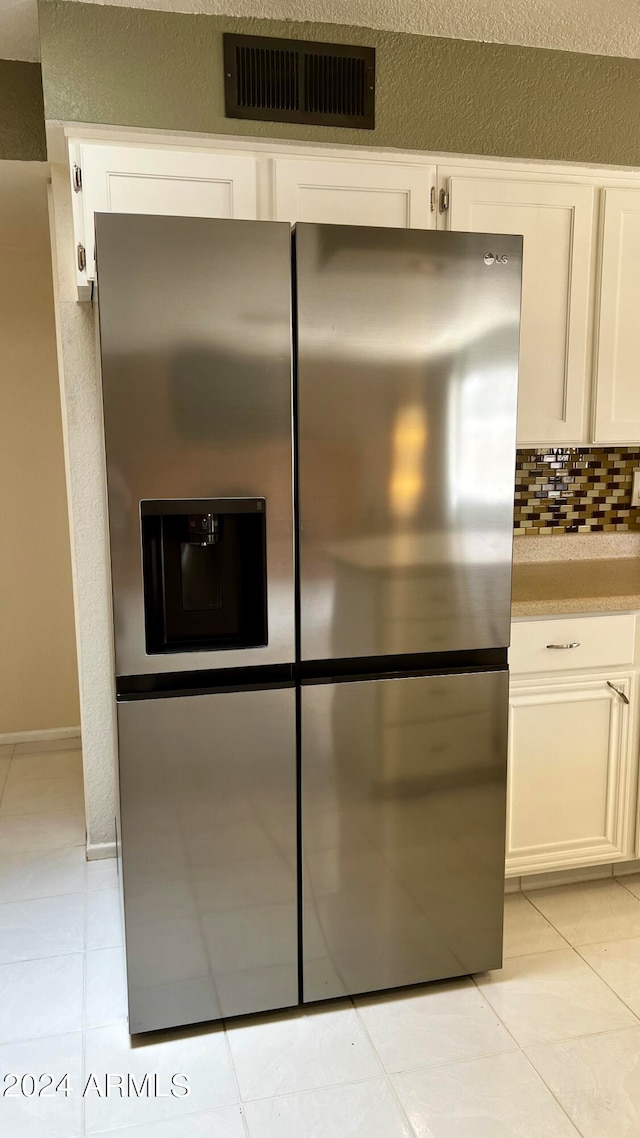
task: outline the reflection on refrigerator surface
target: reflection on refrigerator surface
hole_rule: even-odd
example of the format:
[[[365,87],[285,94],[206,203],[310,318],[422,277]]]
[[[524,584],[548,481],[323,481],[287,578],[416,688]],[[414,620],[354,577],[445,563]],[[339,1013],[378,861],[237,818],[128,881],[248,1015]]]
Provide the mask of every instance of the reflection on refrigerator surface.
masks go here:
[[[304,930],[304,998],[309,1001],[352,992],[365,992],[498,966],[501,958],[502,927],[500,898],[503,885],[507,682],[504,672],[465,674],[307,685],[302,691]]]
[[[302,659],[468,650],[508,644],[520,267],[518,256],[489,276],[476,235],[404,232],[307,225],[296,229],[298,284]],[[519,238],[504,238],[519,251]]]
[[[128,908],[127,943],[132,1029],[143,1030],[151,1023],[183,1023],[296,1004],[298,996],[297,949],[295,733],[295,696],[291,688],[128,702],[119,706],[120,739],[133,758],[121,772],[124,890]]]

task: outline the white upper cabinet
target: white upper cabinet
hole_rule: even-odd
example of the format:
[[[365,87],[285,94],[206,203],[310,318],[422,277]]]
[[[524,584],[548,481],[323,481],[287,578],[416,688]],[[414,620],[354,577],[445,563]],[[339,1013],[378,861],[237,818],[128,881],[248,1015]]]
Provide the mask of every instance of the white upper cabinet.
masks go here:
[[[521,445],[582,443],[588,439],[588,397],[589,393],[591,276],[595,189],[590,186],[542,180],[510,179],[505,175],[473,177],[453,174],[449,179],[449,227],[458,231],[524,235],[522,312],[517,442]]]
[[[252,219],[257,218],[257,160],[253,157],[145,147],[85,144],[81,143],[71,147],[75,227],[81,228],[87,268],[81,269],[82,255],[78,250],[78,286],[85,286],[95,278],[94,243],[94,213],[99,212],[138,213]],[[79,167],[81,174],[78,181],[74,166]]]
[[[274,216],[276,220],[408,228],[435,229],[435,214],[431,207],[431,190],[435,185],[435,167],[426,165],[411,165],[396,161],[369,162],[345,159],[312,159],[275,157],[273,163]]]
[[[599,304],[597,331],[594,436],[596,442],[637,445],[640,440],[640,189],[604,189],[603,194],[603,210]]]

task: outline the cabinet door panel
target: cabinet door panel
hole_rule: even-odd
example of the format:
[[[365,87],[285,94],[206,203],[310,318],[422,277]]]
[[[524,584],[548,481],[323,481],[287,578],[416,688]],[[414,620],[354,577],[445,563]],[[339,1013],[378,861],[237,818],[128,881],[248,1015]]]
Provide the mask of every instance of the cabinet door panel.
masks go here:
[[[507,873],[520,874],[619,860],[629,855],[630,801],[629,707],[603,676],[512,686],[510,726],[507,843]],[[614,674],[610,680],[629,698],[633,677]]]
[[[101,212],[159,214],[188,216],[236,218],[251,220],[257,218],[256,179],[256,160],[252,157],[136,147],[100,146],[84,144],[79,148],[83,183],[82,190],[87,266],[83,275],[88,281],[95,278],[94,243],[94,213]]]
[[[600,296],[596,366],[596,394],[595,441],[636,444],[640,438],[640,384],[638,380],[638,361],[640,357],[640,321],[638,317],[638,298],[640,287],[640,189],[606,189],[604,193],[604,213],[602,234]]]
[[[552,183],[452,176],[450,180],[450,228],[490,234],[522,234],[524,238],[522,310],[518,423],[519,444],[580,442],[586,440],[586,412],[589,383],[589,313],[594,191],[592,187]],[[496,263],[488,271],[500,271]]]
[[[407,228],[435,228],[435,215],[430,208],[430,190],[435,181],[435,168],[428,166],[374,163],[344,160],[337,161],[325,160],[283,159],[275,158],[274,166],[275,220]]]

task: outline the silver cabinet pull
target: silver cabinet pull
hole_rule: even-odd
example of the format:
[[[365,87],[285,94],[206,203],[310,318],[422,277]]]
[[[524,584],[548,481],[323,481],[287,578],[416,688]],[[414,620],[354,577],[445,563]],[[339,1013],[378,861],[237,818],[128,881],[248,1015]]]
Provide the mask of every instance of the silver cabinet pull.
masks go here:
[[[552,643],[547,645],[547,649],[560,650],[572,649],[576,648],[580,646],[580,642],[568,642],[566,643],[562,643],[556,644]]]
[[[630,705],[630,701],[625,692],[611,681],[607,681],[608,686],[619,696],[626,705]]]

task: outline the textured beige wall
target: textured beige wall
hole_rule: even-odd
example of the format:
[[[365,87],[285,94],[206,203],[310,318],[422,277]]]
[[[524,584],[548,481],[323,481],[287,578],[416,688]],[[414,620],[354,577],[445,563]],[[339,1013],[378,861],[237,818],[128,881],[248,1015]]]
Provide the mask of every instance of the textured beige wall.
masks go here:
[[[412,35],[334,24],[277,22],[204,15],[191,15],[55,0],[39,0],[45,118],[195,132],[296,139],[329,143],[640,166],[640,60]],[[369,131],[228,119],[224,116],[222,34],[226,29],[244,33],[370,44],[377,48],[376,130]]]
[[[454,0],[432,4],[424,0],[109,0],[113,5],[181,12],[192,12],[285,20],[310,21],[355,25],[424,35],[553,48],[571,51],[634,57],[640,56],[640,12],[638,0]],[[13,0],[25,4],[30,0]]]
[[[2,522],[0,561],[0,733],[75,726],[79,721],[73,606],[62,432],[58,382],[46,192],[47,166],[38,163],[0,162],[0,515]]]
[[[44,161],[46,157],[43,98],[40,67],[37,63],[23,62],[0,58],[0,160]]]

